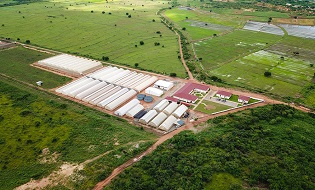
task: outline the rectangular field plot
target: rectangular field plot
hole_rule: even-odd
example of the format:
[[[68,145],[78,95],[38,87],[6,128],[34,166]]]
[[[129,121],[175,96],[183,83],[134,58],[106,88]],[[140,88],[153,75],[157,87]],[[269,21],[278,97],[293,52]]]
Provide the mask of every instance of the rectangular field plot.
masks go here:
[[[315,72],[315,68],[311,67],[309,62],[304,61],[294,58],[285,58],[282,60],[280,55],[264,51],[259,51],[232,62],[212,71],[210,71],[210,75],[215,75],[227,82],[232,84],[236,84],[242,86],[248,86],[252,88],[261,89],[280,95],[285,96],[294,96],[301,91],[304,85],[308,84],[311,80],[314,72]],[[264,72],[268,70],[272,73],[272,77],[265,77]]]
[[[281,39],[281,36],[280,36],[258,32],[243,30],[237,30],[232,33],[207,40],[200,42],[195,42],[195,48],[199,58],[202,58],[202,64],[205,69],[213,69],[218,67],[226,63],[230,62],[251,52],[257,51],[257,50],[265,48],[270,45],[271,45]]]
[[[195,110],[205,113],[210,114],[221,111],[226,110],[231,108],[233,108],[222,104],[204,100],[205,101],[203,101],[199,104]]]
[[[297,25],[283,24],[279,24],[279,26],[283,27],[288,33],[289,35],[299,37],[306,38],[315,39],[315,26],[303,26]]]
[[[262,32],[272,34],[283,36],[284,34],[284,33],[281,28],[272,24],[264,23],[265,22],[260,22],[248,21],[245,25],[243,29],[249,30]]]

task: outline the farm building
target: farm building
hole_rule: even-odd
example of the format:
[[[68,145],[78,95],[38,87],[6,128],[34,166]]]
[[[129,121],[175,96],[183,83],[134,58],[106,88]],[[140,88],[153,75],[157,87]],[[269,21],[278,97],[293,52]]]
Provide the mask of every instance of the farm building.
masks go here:
[[[101,62],[96,61],[80,57],[70,55],[66,54],[62,54],[60,55],[55,56],[42,60],[38,61],[38,64],[42,66],[68,73],[68,74],[76,76],[88,74],[88,73],[98,69],[102,68],[102,66]]]
[[[100,82],[100,83],[95,85],[88,89],[76,95],[75,98],[81,100],[85,97],[98,90],[106,86],[108,84],[104,82]]]
[[[124,88],[122,89],[121,89],[105,99],[98,103],[97,106],[101,107],[105,107],[108,104],[112,102],[117,99],[117,98],[121,96],[129,91],[129,89],[125,88]],[[116,88],[120,88],[122,87],[115,86],[117,87],[113,87]]]
[[[146,110],[142,110],[135,115],[134,116],[135,119],[139,119],[143,117],[147,112]]]
[[[158,114],[156,110],[151,110],[143,116],[139,121],[141,123],[146,124],[150,121]]]
[[[177,118],[176,118],[172,115],[170,115],[159,127],[159,129],[166,131],[168,131],[174,124],[177,120]]]
[[[143,90],[151,85],[156,81],[158,80],[158,78],[154,76],[147,75],[128,70],[127,70],[120,68],[108,66],[95,72],[88,75],[90,77],[96,80],[104,81],[110,83],[124,87],[125,87],[136,90],[138,92],[142,91]]]
[[[238,102],[242,103],[246,103],[247,105],[248,101],[249,103],[250,97],[245,96],[241,95],[239,95],[238,100]]]
[[[171,114],[178,108],[179,104],[175,103],[177,102],[173,102],[167,106],[163,111],[165,114],[170,115]]]
[[[177,118],[180,118],[188,109],[185,105],[181,105],[171,114]]]
[[[125,93],[116,99],[105,106],[105,109],[109,110],[113,110],[115,109],[128,100],[137,94],[135,90],[129,90],[129,91]]]
[[[149,94],[154,96],[158,96],[159,97],[163,95],[163,91],[159,89],[152,87],[148,87],[145,91],[146,94]]]
[[[170,82],[163,80],[159,80],[155,82],[154,85],[155,88],[159,88],[167,91],[171,89],[174,85],[172,82]]]
[[[153,109],[154,109],[160,112],[161,111],[167,107],[169,105],[169,101],[168,101],[164,99],[165,100],[163,100],[156,105]]]
[[[129,111],[138,105],[140,105],[140,101],[136,99],[134,99],[132,100],[120,108],[116,111],[113,113],[119,116],[123,116]]]
[[[208,86],[194,83],[187,83],[179,90],[173,95],[173,97],[186,102],[191,103],[195,103],[198,99],[198,97],[190,94],[195,91],[202,93],[208,93],[206,92],[210,89],[209,88]]]
[[[230,99],[230,98],[232,95],[232,93],[224,91],[221,91],[221,90],[217,92],[216,95],[218,97],[226,99]]]
[[[128,117],[133,117],[138,113],[143,110],[144,110],[144,108],[141,104],[137,104],[136,106],[129,110],[126,114]]]
[[[164,113],[163,112],[159,113],[152,121],[150,121],[148,125],[152,126],[153,127],[158,127],[167,117],[168,116]]]

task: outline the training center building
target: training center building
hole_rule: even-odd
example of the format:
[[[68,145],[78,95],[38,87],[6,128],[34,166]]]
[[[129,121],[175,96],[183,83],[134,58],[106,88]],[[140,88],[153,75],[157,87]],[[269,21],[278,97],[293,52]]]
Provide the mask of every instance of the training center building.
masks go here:
[[[225,99],[230,99],[232,95],[232,93],[224,91],[221,91],[221,90],[217,92],[216,95],[218,97]]]
[[[189,103],[195,103],[198,99],[198,97],[194,95],[190,94],[195,91],[202,93],[206,93],[208,92],[210,88],[208,86],[200,84],[192,83],[187,83],[179,90],[173,95],[173,98],[175,98],[182,101]]]

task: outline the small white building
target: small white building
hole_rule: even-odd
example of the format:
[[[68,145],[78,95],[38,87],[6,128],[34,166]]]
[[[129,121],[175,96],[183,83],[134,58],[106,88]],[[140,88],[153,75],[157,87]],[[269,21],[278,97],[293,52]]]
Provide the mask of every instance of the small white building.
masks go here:
[[[152,87],[148,87],[145,91],[146,94],[148,94],[159,97],[163,95],[164,92],[162,90]]]
[[[159,88],[167,91],[171,89],[174,85],[173,83],[168,81],[163,80],[159,80],[155,82],[154,85],[155,88]]]
[[[238,102],[243,103],[247,103],[245,104],[249,103],[250,99],[251,98],[246,96],[240,95],[239,94],[238,101]]]
[[[224,91],[221,91],[221,90],[217,92],[216,95],[218,97],[226,99],[230,99],[230,98],[232,95],[232,93]]]

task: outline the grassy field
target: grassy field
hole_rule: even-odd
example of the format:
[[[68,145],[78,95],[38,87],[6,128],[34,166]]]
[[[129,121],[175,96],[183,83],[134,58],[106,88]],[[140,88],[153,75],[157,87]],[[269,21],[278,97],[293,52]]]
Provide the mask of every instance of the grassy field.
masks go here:
[[[226,110],[232,108],[232,107],[217,103],[210,101],[205,100],[203,101],[199,104],[195,110],[198,111],[205,113],[210,114],[221,111]]]
[[[157,1],[134,0],[127,3],[124,1],[94,1],[89,3],[74,1],[49,1],[5,7],[0,7],[0,24],[5,24],[0,29],[0,36],[10,38],[14,40],[20,38],[21,43],[30,40],[32,44],[65,52],[76,53],[90,57],[100,59],[104,56],[108,56],[110,62],[133,66],[138,63],[140,68],[168,74],[171,72],[177,73],[177,76],[182,77],[186,76],[184,68],[177,56],[179,50],[177,36],[160,22],[160,18],[156,15],[156,11],[163,7],[169,7],[168,3],[163,1]],[[154,45],[155,41],[161,44],[158,46]],[[140,41],[144,41],[144,45],[139,45]],[[161,36],[155,33],[160,30]]]
[[[209,121],[203,126],[204,130],[200,132],[184,131],[162,144],[151,154],[145,157],[139,162],[127,169],[115,179],[111,183],[106,189],[214,189],[298,189],[315,189],[315,152],[314,148],[315,144],[315,114],[309,114],[298,111],[290,107],[282,105],[273,105],[261,107],[219,117]]]
[[[217,69],[209,71],[210,74],[217,76],[221,78],[228,83],[243,86],[249,86],[253,88],[259,88],[283,96],[290,96],[294,97],[298,95],[302,88],[312,80],[313,74],[315,71],[315,67],[310,67],[310,63],[308,62],[293,58],[286,58],[283,60],[280,59],[281,56],[276,54],[265,51],[259,51],[249,55],[237,60],[224,65]],[[270,71],[273,75],[270,77],[265,77],[264,74],[265,71]]]
[[[54,74],[47,71],[44,71],[31,66],[29,65],[42,59],[52,56],[48,54],[26,49],[22,47],[17,47],[15,48],[0,51],[0,73],[30,84],[35,85],[37,81],[43,81],[44,83],[42,87],[50,89],[50,88],[54,88],[66,83],[71,79],[66,77]]]
[[[232,33],[207,40],[200,42],[196,42],[195,45],[196,52],[199,58],[202,58],[202,64],[205,70],[211,70],[219,67],[236,59],[258,50],[263,49],[271,45],[281,39],[281,37],[274,35],[263,33],[244,30],[237,30]]]
[[[11,189],[27,182],[32,178],[37,179],[48,175],[51,171],[56,170],[65,162],[75,164],[81,163],[87,160],[95,157],[108,151],[113,151],[89,164],[83,170],[79,171],[73,177],[77,180],[69,180],[60,186],[66,185],[69,189],[78,189],[75,187],[80,187],[80,189],[90,189],[99,181],[111,173],[115,167],[129,159],[140,151],[146,148],[155,141],[155,135],[146,132],[137,127],[131,125],[126,121],[66,100],[60,99],[59,97],[35,90],[13,82],[4,78],[0,78],[0,151],[0,189]],[[45,148],[49,148],[49,154],[43,152]],[[135,148],[135,144],[139,144],[139,148]],[[47,160],[43,161],[45,157]]]

